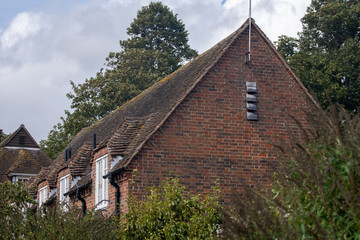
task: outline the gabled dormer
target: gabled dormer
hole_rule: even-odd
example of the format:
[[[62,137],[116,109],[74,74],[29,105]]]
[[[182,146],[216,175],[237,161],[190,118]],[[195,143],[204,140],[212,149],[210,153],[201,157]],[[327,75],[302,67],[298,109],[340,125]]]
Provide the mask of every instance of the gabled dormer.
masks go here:
[[[19,128],[13,133],[7,137],[4,141],[0,143],[0,147],[11,148],[25,148],[36,149],[40,150],[40,147],[22,123]]]

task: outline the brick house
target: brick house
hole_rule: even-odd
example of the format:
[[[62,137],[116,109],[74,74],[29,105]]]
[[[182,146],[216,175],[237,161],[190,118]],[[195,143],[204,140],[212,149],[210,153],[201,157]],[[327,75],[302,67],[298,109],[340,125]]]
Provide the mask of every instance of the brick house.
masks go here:
[[[13,182],[22,181],[27,181],[30,177],[38,175],[37,174],[41,169],[49,166],[52,160],[40,147],[22,123],[19,128],[14,132],[8,136],[5,140],[0,143],[0,182],[3,182],[9,180]],[[2,130],[0,130],[0,139],[2,135]]]
[[[304,127],[308,126],[304,111],[319,111],[319,106],[258,26],[252,20],[251,45],[251,62],[248,57],[248,34],[249,24],[247,20],[238,30],[186,65],[143,92],[93,125],[80,131],[48,170],[44,170],[32,180],[31,185],[38,188],[37,198],[42,202],[50,198],[78,205],[84,209],[103,209],[109,214],[126,211],[126,200],[130,194],[141,197],[145,193],[147,188],[158,184],[172,174],[180,177],[180,181],[192,193],[208,193],[218,180],[223,192],[225,201],[229,201],[232,189],[241,191],[244,184],[250,185],[259,184],[268,185],[271,166],[277,162],[273,144],[290,141],[290,134],[299,134],[299,128],[291,116],[296,118]],[[44,189],[48,189],[44,198]]]

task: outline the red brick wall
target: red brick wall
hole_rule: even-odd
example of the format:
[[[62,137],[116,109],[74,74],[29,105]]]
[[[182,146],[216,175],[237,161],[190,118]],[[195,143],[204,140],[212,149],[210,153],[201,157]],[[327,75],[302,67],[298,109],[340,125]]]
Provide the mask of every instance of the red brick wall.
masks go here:
[[[87,211],[93,210],[92,209],[94,205],[94,196],[96,195],[92,195],[92,193],[91,188],[89,189],[81,190],[80,192],[81,196],[85,199],[86,203],[86,207]],[[80,210],[82,206],[82,202],[77,198],[76,193],[75,194],[71,194],[70,199],[70,206],[76,205]]]
[[[245,31],[220,60],[176,109],[129,165],[129,169],[137,169],[137,175],[134,182],[131,186],[131,192],[138,196],[146,193],[146,188],[158,184],[172,172],[180,177],[180,181],[185,184],[192,193],[206,193],[218,181],[225,194],[225,199],[229,201],[231,189],[241,190],[243,185],[263,184],[268,185],[269,181],[267,175],[272,173],[270,166],[276,162],[276,157],[272,144],[278,144],[282,142],[289,142],[289,131],[298,132],[297,126],[290,116],[294,116],[306,126],[305,115],[302,110],[314,106],[313,102],[309,104],[305,93],[281,65],[278,59],[261,38],[256,34],[252,33],[252,65],[245,64],[245,54],[247,50],[247,35]],[[246,116],[246,81],[257,83],[258,111],[259,121],[247,121]]]

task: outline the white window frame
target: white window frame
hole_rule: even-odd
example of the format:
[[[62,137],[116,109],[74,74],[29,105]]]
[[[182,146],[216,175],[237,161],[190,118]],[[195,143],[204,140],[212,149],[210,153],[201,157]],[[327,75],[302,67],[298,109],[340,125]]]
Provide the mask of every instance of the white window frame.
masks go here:
[[[14,176],[13,175],[12,180],[13,183],[17,182],[21,181],[19,182],[24,182],[28,180],[30,177],[20,176]]]
[[[70,176],[69,174],[65,176],[64,176],[59,179],[59,201],[63,209],[68,209],[69,201],[69,196],[64,196],[64,193],[68,192],[70,188]]]
[[[108,170],[108,155],[105,155],[101,157],[97,159],[96,158],[95,165],[96,169],[95,182],[95,209],[101,209],[107,207],[108,203],[108,179],[104,179],[103,176],[107,174]]]
[[[48,198],[48,186],[45,186],[39,189],[39,207],[41,207],[41,206]]]

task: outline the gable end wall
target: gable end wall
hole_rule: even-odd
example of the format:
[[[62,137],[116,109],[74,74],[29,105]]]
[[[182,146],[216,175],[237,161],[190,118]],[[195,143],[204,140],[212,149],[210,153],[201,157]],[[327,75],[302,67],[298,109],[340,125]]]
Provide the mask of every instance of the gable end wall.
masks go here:
[[[272,173],[271,165],[276,164],[276,157],[272,144],[278,144],[282,142],[289,142],[289,131],[295,134],[299,133],[299,129],[290,116],[293,116],[305,126],[308,126],[303,110],[310,110],[315,106],[287,71],[257,32],[252,33],[252,66],[245,63],[245,54],[247,50],[247,31],[244,31],[240,37],[233,43],[224,55],[175,110],[156,133],[150,138],[142,149],[135,157],[128,167],[137,172],[129,191],[137,196],[141,196],[145,193],[147,188],[158,184],[172,173],[180,178],[181,183],[185,184],[192,193],[207,193],[218,181],[225,194],[225,200],[229,202],[231,189],[242,190],[243,184],[250,185],[258,184],[269,185],[269,177]],[[247,121],[246,116],[246,81],[257,82],[258,111],[259,121]]]

